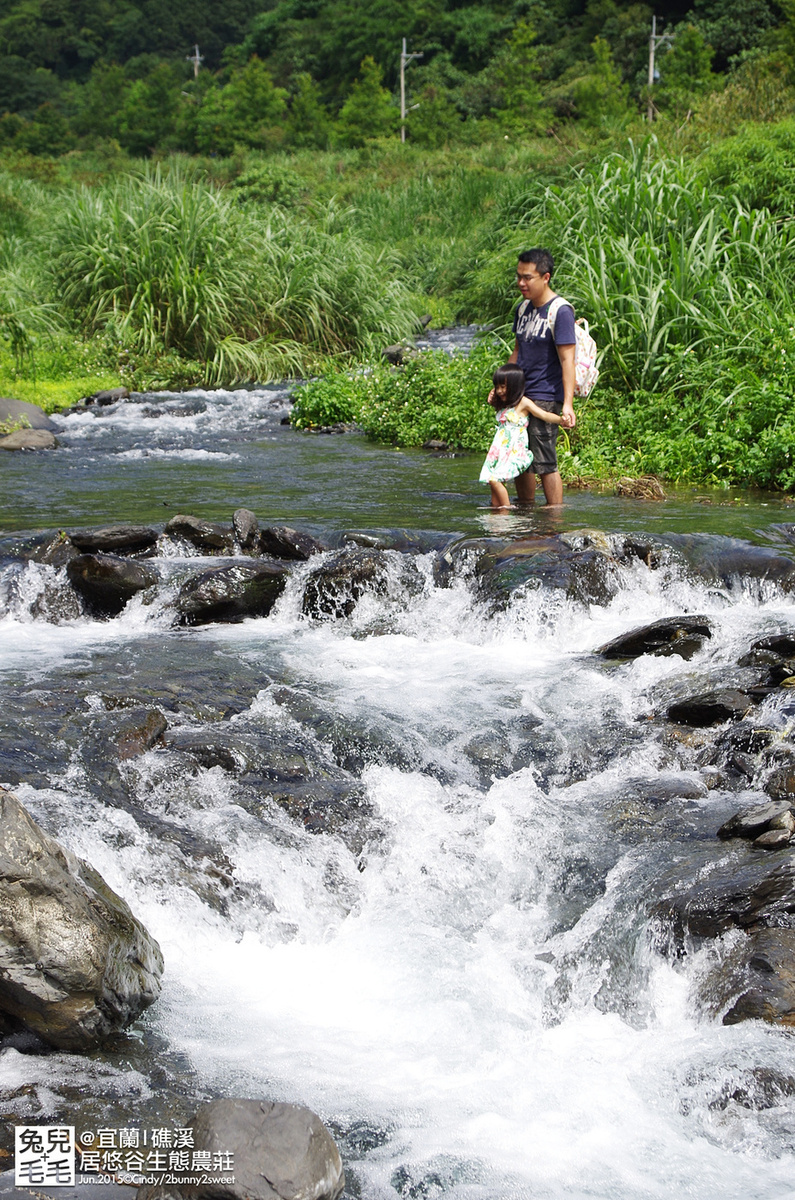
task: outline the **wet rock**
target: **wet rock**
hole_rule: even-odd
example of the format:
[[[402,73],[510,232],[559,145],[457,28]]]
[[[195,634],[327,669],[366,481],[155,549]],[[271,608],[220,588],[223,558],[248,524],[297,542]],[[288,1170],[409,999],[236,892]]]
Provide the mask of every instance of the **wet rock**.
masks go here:
[[[787,594],[795,589],[795,563],[791,557],[769,547],[756,546],[742,540],[710,534],[665,534],[661,539],[681,555],[691,574],[707,583],[713,583],[729,588],[739,585],[747,585],[749,581],[772,582]]]
[[[346,549],[331,556],[311,573],[306,582],[302,606],[303,614],[319,619],[331,619],[351,616],[358,601],[366,591],[385,595],[387,588],[387,573],[385,560],[381,553],[364,549]]]
[[[44,412],[40,407],[32,403],[9,398],[0,398],[0,424],[8,426],[20,422],[25,429],[32,430],[44,430],[54,433],[58,431],[58,427]]]
[[[774,770],[763,785],[765,791],[774,801],[783,802],[789,802],[795,805],[795,762]]]
[[[676,655],[688,660],[701,648],[705,639],[712,637],[712,622],[705,616],[681,616],[660,620],[629,632],[601,646],[596,653],[605,658],[634,658],[644,654],[663,656]]]
[[[735,814],[718,829],[717,836],[722,839],[739,838],[754,839],[771,828],[789,828],[791,832],[795,827],[791,806],[787,803],[772,803],[759,805],[741,810]],[[788,816],[790,820],[782,823],[773,824]]]
[[[0,1008],[53,1045],[69,1050],[87,1050],[137,1017],[159,994],[163,962],[159,946],[91,866],[69,853],[39,827],[11,793],[0,789]]]
[[[85,554],[70,560],[67,566],[67,575],[72,585],[80,594],[93,611],[101,615],[117,615],[136,594],[157,583],[158,577],[154,571],[128,559],[104,554]]]
[[[714,938],[735,927],[746,930],[757,928],[795,927],[795,860],[789,855],[772,867],[766,858],[755,856],[719,869],[709,877],[653,905],[653,915],[671,935],[671,944],[679,954],[684,952],[686,937]]]
[[[795,1078],[769,1067],[755,1067],[741,1073],[738,1080],[736,1076],[723,1086],[719,1095],[710,1102],[710,1109],[725,1110],[731,1102],[749,1110],[762,1111],[780,1106],[784,1100],[795,1094]]]
[[[256,516],[251,510],[240,508],[233,513],[233,531],[241,550],[245,553],[256,553],[259,537],[259,528]]]
[[[82,552],[91,553],[132,554],[150,550],[157,545],[158,535],[155,530],[142,526],[126,526],[118,525],[95,530],[69,532],[68,536],[73,545]]]
[[[222,1099],[203,1105],[187,1126],[193,1129],[194,1149],[231,1157],[233,1166],[226,1174],[234,1177],[234,1183],[151,1186],[138,1188],[137,1200],[300,1200],[336,1200],[346,1184],[340,1154],[330,1134],[318,1116],[302,1105],[243,1099]]]
[[[129,398],[131,393],[128,388],[121,386],[116,388],[97,391],[85,398],[85,404],[93,404],[104,407]]]
[[[399,366],[403,364],[405,353],[405,349],[400,343],[383,348],[382,353],[382,357],[388,362],[395,366]]]
[[[669,706],[666,712],[667,719],[678,724],[704,727],[724,722],[728,720],[738,720],[744,716],[752,706],[752,702],[745,692],[730,688],[702,693]]]
[[[482,594],[504,605],[517,590],[529,587],[559,590],[569,598],[584,604],[592,603],[605,604],[616,595],[620,587],[618,565],[605,537],[543,536],[538,535],[514,540],[496,547],[484,546],[486,539],[465,539],[462,545],[452,546],[447,553],[457,557],[461,552],[470,553],[480,550],[476,570]]]
[[[327,547],[310,535],[297,531],[289,527],[269,527],[261,531],[259,543],[260,552],[270,554],[276,557],[289,560],[306,561],[313,555],[324,551]]]
[[[792,829],[770,829],[755,838],[753,844],[761,849],[772,850],[777,850],[787,845],[791,839],[792,833]]]
[[[161,711],[152,709],[134,715],[124,722],[117,736],[119,759],[126,760],[138,756],[156,744],[167,730],[167,721]]]
[[[54,449],[58,444],[55,435],[47,429],[20,429],[0,438],[0,450],[9,451],[37,451]]]
[[[95,613],[102,615],[117,615],[136,594],[157,583],[158,577],[154,571],[138,563],[116,556],[100,554],[85,554],[70,560],[67,566],[67,575],[72,585]]]
[[[225,729],[220,730],[203,728],[199,730],[173,730],[163,739],[166,748],[189,754],[197,764],[204,768],[209,769],[218,766],[232,774],[239,774],[244,770],[257,762],[257,757],[249,755],[244,735],[233,730]]]
[[[745,989],[723,1018],[723,1023],[728,1025],[747,1020],[761,1019],[774,1024],[795,1027],[795,929],[763,929],[751,935],[743,948],[740,969],[735,966],[735,975],[740,975],[740,982]],[[737,990],[738,979],[734,979],[734,990]]]
[[[287,572],[283,565],[272,560],[240,563],[208,570],[188,580],[182,587],[174,604],[183,622],[190,624],[204,624],[215,621],[236,622],[249,617],[267,616],[286,586]]]
[[[165,525],[164,533],[170,537],[186,540],[203,551],[213,553],[231,553],[233,548],[233,535],[229,529],[215,523],[184,514],[178,514]]]
[[[39,535],[24,542],[16,549],[16,553],[20,558],[58,567],[64,566],[72,559],[78,556],[79,552],[67,534],[63,530],[56,533],[50,533]]]

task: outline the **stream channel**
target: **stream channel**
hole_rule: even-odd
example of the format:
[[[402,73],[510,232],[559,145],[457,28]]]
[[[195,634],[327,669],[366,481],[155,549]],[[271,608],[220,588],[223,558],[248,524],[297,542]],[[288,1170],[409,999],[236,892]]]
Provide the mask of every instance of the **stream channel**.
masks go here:
[[[654,715],[672,697],[729,679],[754,639],[795,627],[793,591],[764,568],[705,568],[704,563],[794,561],[793,508],[781,497],[702,489],[653,504],[570,490],[563,510],[491,514],[477,456],[385,449],[358,434],[304,435],[281,423],[290,406],[285,385],[247,390],[153,394],[63,417],[57,451],[3,455],[0,465],[0,776],[42,826],[98,869],[160,942],[166,963],[161,999],[125,1034],[83,1057],[12,1039],[0,1051],[0,1113],[5,1121],[87,1127],[180,1124],[208,1097],[251,1096],[305,1102],[330,1125],[346,1162],[346,1197],[475,1200],[690,1197],[699,1200],[770,1200],[795,1196],[795,1041],[789,1029],[756,1021],[725,1025],[699,986],[722,940],[667,957],[652,935],[648,898],[738,853],[714,834],[738,807],[767,799],[755,780],[726,782]],[[18,557],[31,535],[143,522],[160,530],[178,512],[228,524],[237,508],[253,509],[261,525],[290,525],[334,546],[383,546],[388,583],[361,596],[348,615],[323,620],[302,608],[303,584],[319,559],[293,564],[288,584],[269,616],[191,627],[176,623],[173,599],[186,573],[224,562],[178,540],[161,538],[155,559],[160,582],[107,620],[61,604],[64,569]],[[604,596],[536,580],[493,599],[479,585],[474,551],[440,574],[440,557],[463,537],[482,547],[540,535],[601,547],[607,557],[630,536],[668,548],[654,563],[613,555]],[[608,662],[593,652],[610,639],[656,619],[684,613],[708,615],[715,632],[689,662],[674,655]],[[123,762],[109,750],[124,714],[138,705],[161,710],[169,726],[165,741]],[[795,722],[791,697],[764,699],[755,718],[785,738]],[[337,824],[305,820],[312,803],[355,815]],[[793,1084],[762,1095],[757,1084],[766,1071]]]

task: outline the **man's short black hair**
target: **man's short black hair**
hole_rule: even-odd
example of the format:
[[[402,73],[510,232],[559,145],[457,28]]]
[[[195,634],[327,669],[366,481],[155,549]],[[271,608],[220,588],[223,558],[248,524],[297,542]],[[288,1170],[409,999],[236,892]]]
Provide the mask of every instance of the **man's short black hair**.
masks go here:
[[[534,264],[539,274],[543,275],[547,273],[552,277],[555,267],[554,260],[551,254],[547,249],[541,248],[533,248],[520,253],[518,257],[518,261],[527,264]]]

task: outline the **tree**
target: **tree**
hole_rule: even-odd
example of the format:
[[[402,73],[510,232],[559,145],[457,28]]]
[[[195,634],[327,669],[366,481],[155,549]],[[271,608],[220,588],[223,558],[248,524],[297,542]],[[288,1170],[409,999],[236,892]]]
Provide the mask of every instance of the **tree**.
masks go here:
[[[669,108],[680,114],[696,108],[698,99],[714,87],[715,77],[711,69],[713,54],[711,46],[707,45],[701,30],[691,24],[678,27],[671,48],[659,58],[660,84],[655,90],[655,103],[662,109]]]
[[[574,82],[573,97],[578,115],[585,123],[596,126],[608,120],[621,119],[629,115],[628,87],[623,83],[613,61],[610,45],[605,38],[597,37],[592,44],[594,59],[592,70]]]
[[[260,59],[255,57],[233,73],[226,87],[214,87],[205,95],[196,119],[196,141],[200,150],[209,153],[231,154],[236,145],[265,150],[275,149],[283,139],[281,123],[286,110],[287,93],[285,89],[275,87],[269,72]]]
[[[297,76],[295,92],[290,103],[290,110],[286,128],[287,139],[291,147],[325,149],[328,145],[331,134],[331,123],[328,111],[320,98],[320,89],[308,73],[303,72]]]
[[[427,147],[438,148],[455,139],[462,129],[462,119],[446,91],[442,88],[429,84],[421,91],[417,107],[408,114],[408,135],[411,141]]]
[[[129,87],[119,114],[118,141],[132,155],[146,156],[158,148],[168,148],[174,133],[181,82],[181,75],[170,64],[160,63],[143,79],[137,79]]]
[[[391,134],[397,129],[398,113],[390,94],[382,85],[383,71],[371,56],[367,56],[361,61],[360,72],[339,114],[337,134],[341,144],[349,146],[360,146],[370,139]]]

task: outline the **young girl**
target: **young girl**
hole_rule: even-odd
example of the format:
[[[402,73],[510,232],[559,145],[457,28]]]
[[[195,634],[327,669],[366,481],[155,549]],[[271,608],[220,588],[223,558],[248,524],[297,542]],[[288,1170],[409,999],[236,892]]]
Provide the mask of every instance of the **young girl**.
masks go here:
[[[550,424],[561,424],[561,416],[544,410],[523,394],[525,382],[522,368],[515,363],[509,362],[494,372],[493,379],[494,386],[487,401],[498,410],[496,415],[497,429],[479,477],[481,482],[488,482],[491,490],[491,506],[496,509],[510,507],[510,498],[504,482],[514,478],[531,468],[533,457],[528,448],[527,424],[528,413]]]

